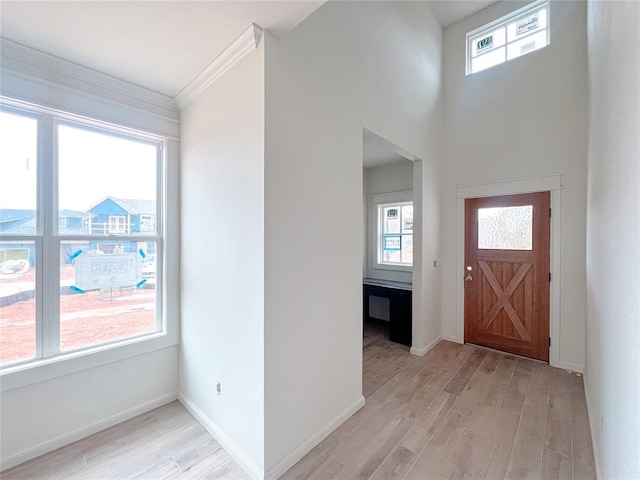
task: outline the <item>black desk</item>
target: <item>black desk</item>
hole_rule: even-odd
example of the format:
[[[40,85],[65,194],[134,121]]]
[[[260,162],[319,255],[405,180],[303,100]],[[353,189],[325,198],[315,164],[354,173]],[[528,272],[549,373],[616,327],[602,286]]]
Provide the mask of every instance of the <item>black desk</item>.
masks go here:
[[[385,298],[389,299],[389,340],[411,347],[412,341],[412,283],[390,281],[368,278],[363,278],[363,287],[364,321],[369,321],[375,318],[370,317],[369,304],[369,297],[372,296]]]

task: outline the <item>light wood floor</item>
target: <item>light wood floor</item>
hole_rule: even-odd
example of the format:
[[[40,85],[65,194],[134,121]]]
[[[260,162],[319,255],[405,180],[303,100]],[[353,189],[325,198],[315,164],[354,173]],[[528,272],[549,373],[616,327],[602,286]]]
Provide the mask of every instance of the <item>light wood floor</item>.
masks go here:
[[[87,480],[110,479],[165,480],[191,479],[250,480],[249,476],[242,470],[209,434],[177,401],[164,406],[6,471],[0,474],[1,480]]]
[[[379,327],[372,325],[365,329],[363,386],[367,404],[286,473],[281,479],[345,480],[508,479],[566,479],[585,480],[595,478],[590,435],[581,378],[539,363],[466,345],[442,342],[424,357],[411,356],[406,347],[388,341]],[[249,478],[179,403],[175,402],[2,473],[2,480],[70,479],[75,480],[120,479],[224,479],[245,480]]]
[[[317,480],[349,479],[396,480],[459,479],[527,479],[538,480],[565,479],[586,480],[595,478],[591,441],[587,417],[582,378],[544,364],[467,345],[442,342],[422,358],[408,354],[408,348],[388,341],[378,326],[369,324],[365,329],[363,387],[367,404],[329,436],[283,476],[282,480],[302,479]]]

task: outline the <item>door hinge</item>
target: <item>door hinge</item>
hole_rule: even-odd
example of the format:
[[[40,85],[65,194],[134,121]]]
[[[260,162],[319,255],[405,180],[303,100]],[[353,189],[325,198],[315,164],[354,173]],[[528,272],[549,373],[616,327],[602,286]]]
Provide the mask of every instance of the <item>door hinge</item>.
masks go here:
[[[550,207],[549,212],[549,216],[551,219],[552,214],[552,210]]]
[[[551,273],[549,273],[549,282],[551,282]]]
[[[549,346],[551,346],[551,338],[549,337],[548,341],[549,339]]]

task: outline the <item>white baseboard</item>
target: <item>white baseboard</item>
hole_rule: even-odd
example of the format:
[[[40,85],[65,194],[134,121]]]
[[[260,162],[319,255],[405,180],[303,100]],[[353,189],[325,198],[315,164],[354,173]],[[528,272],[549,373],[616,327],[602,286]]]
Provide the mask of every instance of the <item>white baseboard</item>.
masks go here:
[[[561,369],[567,370],[578,373],[583,374],[584,370],[584,367],[580,365],[577,365],[565,362],[558,362],[557,364],[555,363],[550,363],[550,366]]]
[[[298,447],[272,467],[268,469],[265,476],[265,480],[274,480],[280,477],[337,428],[360,409],[364,406],[365,402],[364,396],[360,396],[360,398],[344,411],[333,419],[317,432],[310,437]]]
[[[77,441],[127,420],[174,401],[178,398],[178,392],[172,392],[149,402],[142,404],[76,431],[62,436],[19,454],[2,460],[0,464],[0,471],[3,471]]]
[[[444,334],[442,336],[442,340],[448,341],[456,343],[462,344],[465,343],[456,337],[456,336]]]
[[[180,392],[177,397],[180,402],[226,451],[251,477],[257,480],[264,480],[264,471],[249,458],[246,454],[215,422],[192,401],[186,397]]]
[[[415,355],[422,356],[423,356],[436,346],[443,338],[441,334],[433,341],[428,345],[425,347],[421,348],[417,348],[412,346],[410,349],[410,353]]]
[[[583,382],[585,397],[585,401],[587,410],[587,414],[590,431],[592,442],[592,448],[594,460],[595,468],[596,480],[600,480],[604,478],[602,474],[601,466],[601,462],[599,453],[599,449],[596,444],[599,440],[594,435],[594,426],[599,426],[599,421],[593,421],[591,414],[591,410],[589,406],[589,398],[587,385],[588,381],[587,375],[583,375]]]

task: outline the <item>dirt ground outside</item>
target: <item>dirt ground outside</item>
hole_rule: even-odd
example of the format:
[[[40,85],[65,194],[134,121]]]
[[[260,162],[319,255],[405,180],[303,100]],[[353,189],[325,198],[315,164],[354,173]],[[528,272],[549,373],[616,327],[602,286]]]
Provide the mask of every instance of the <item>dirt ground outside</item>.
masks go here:
[[[90,291],[83,294],[75,293],[66,294],[69,290],[63,287],[60,299],[60,349],[64,352],[138,335],[153,332],[156,327],[155,288],[144,288],[125,287]],[[35,357],[35,297],[26,299],[0,307],[0,364],[29,359]],[[35,285],[33,269],[20,276],[19,281],[27,295],[33,290],[28,284]],[[0,278],[0,286],[8,287],[17,284],[18,279]],[[64,284],[65,277],[73,278],[73,271],[61,272],[61,279]]]

